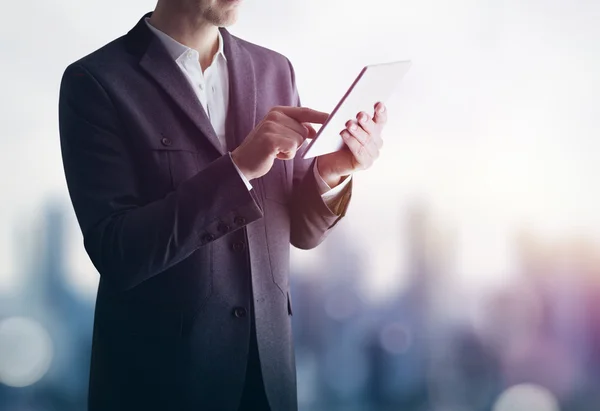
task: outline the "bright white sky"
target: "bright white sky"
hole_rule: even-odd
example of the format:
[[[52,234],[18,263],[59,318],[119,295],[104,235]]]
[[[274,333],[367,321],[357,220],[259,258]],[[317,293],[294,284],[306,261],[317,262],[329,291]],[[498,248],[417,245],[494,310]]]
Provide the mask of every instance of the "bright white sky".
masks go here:
[[[391,120],[385,132],[385,149],[374,169],[356,175],[355,194],[345,227],[371,265],[368,285],[376,296],[402,281],[402,211],[416,198],[426,199],[443,227],[457,231],[459,279],[472,286],[491,284],[506,275],[511,265],[511,235],[523,225],[557,238],[577,231],[600,238],[600,200],[596,180],[600,167],[595,158],[600,149],[600,48],[600,2],[577,0],[495,2],[475,0],[442,1],[326,0],[245,0],[239,22],[229,29],[236,35],[286,54],[294,64],[304,105],[329,112],[364,64],[409,58],[414,64],[389,105]],[[0,151],[4,200],[0,204],[0,289],[15,285],[24,253],[15,239],[18,231],[27,230],[49,196],[68,202],[58,143],[57,100],[60,77],[66,65],[128,31],[156,2],[149,0],[59,1],[39,0],[32,2],[12,2],[0,28],[3,74],[1,78],[4,151]],[[97,280],[84,252],[74,218],[70,222],[72,280],[80,289],[92,292]],[[304,252],[294,252],[299,265],[307,256]]]

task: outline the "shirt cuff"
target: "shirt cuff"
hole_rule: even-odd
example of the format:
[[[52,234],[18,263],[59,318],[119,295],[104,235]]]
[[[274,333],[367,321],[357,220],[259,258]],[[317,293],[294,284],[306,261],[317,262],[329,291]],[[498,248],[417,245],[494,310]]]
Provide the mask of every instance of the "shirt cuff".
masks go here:
[[[334,210],[336,205],[342,197],[341,195],[344,189],[350,181],[352,176],[348,176],[339,184],[336,187],[332,188],[327,184],[321,176],[318,171],[317,165],[318,157],[314,164],[313,170],[319,191],[323,200],[330,209],[330,210]]]
[[[231,152],[228,152],[228,153],[235,168],[242,179],[248,190],[249,191],[253,189],[253,187],[249,181],[240,170],[231,157]]]

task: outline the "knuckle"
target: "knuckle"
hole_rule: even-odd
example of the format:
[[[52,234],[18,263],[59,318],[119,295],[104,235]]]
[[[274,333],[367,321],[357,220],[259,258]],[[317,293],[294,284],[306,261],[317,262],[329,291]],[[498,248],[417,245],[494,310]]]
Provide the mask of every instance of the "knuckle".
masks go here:
[[[274,119],[268,119],[267,121],[266,119],[264,126],[266,130],[271,132],[275,131],[278,125]]]
[[[275,110],[272,110],[268,113],[267,118],[271,121],[275,121],[280,120],[283,115],[281,112],[274,109]]]
[[[264,134],[265,133],[272,131],[273,124],[272,121],[266,119],[263,123],[261,128]]]

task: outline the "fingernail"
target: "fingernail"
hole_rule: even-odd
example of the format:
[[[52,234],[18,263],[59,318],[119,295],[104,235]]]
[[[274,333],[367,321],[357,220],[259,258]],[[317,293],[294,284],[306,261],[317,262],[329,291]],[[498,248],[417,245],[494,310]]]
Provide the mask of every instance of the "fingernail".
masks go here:
[[[356,124],[353,123],[352,125],[351,123],[350,130],[355,131],[357,128]]]
[[[363,114],[359,117],[359,121],[364,122],[367,120],[367,116]]]
[[[379,113],[383,113],[385,110],[385,106],[382,105],[382,107],[381,105],[378,111]]]

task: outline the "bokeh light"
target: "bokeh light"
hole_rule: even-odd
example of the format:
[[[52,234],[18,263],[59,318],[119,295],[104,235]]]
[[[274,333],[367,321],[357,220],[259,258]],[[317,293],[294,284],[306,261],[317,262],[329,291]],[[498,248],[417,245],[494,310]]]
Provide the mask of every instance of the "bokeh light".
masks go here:
[[[0,382],[6,385],[14,387],[23,387],[31,385],[40,380],[47,372],[51,363],[53,355],[53,347],[51,338],[43,326],[33,319],[22,317],[12,317],[0,321]]]
[[[502,393],[495,404],[493,411],[561,411],[558,402],[553,394],[547,389],[541,386],[532,384],[521,384],[512,387]]]

